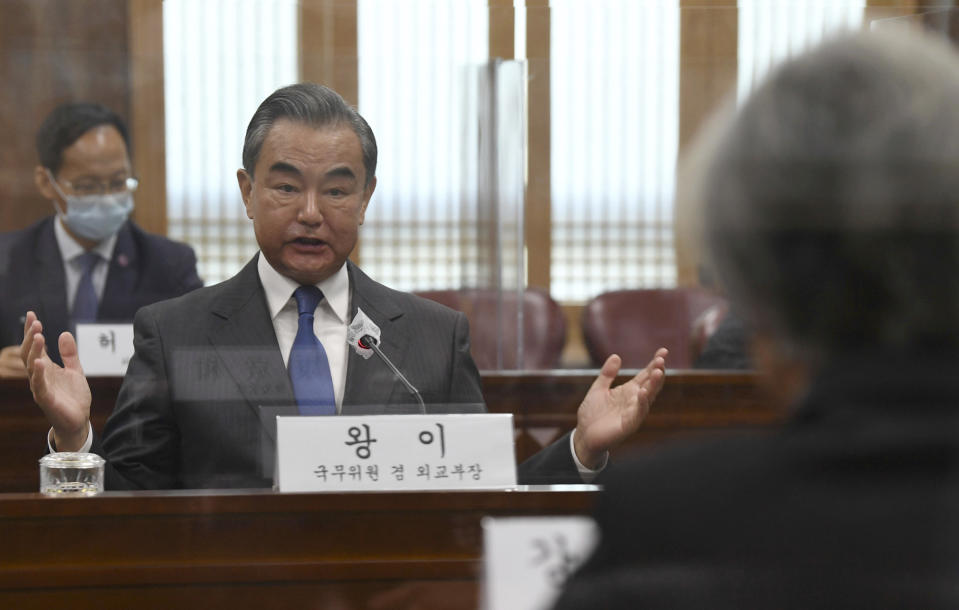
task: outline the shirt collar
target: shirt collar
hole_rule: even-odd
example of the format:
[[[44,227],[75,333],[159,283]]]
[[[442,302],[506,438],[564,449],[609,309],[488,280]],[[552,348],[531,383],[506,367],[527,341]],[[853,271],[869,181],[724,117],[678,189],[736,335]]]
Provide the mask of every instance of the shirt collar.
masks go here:
[[[67,264],[71,263],[75,258],[87,252],[66,230],[63,226],[59,216],[54,217],[54,218],[54,228],[55,236],[60,252],[62,260]],[[117,233],[115,233],[98,243],[91,251],[97,252],[105,261],[111,261],[117,238]]]
[[[257,267],[258,273],[265,292],[272,320],[276,317],[292,298],[293,293],[300,285],[295,281],[281,274],[272,267],[261,252],[258,258]],[[328,307],[340,322],[346,323],[349,310],[350,282],[346,263],[339,270],[326,279],[316,284],[323,294]]]

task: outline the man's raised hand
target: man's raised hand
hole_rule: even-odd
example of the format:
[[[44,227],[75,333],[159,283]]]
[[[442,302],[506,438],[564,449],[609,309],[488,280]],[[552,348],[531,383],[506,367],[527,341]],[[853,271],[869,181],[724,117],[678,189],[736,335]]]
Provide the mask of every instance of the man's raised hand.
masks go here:
[[[588,468],[595,468],[602,464],[607,451],[620,443],[639,428],[665,381],[665,361],[668,351],[660,347],[646,367],[630,380],[613,389],[612,384],[621,367],[621,358],[613,354],[607,359],[580,406],[577,413],[577,426],[574,438],[574,449],[580,462]]]
[[[47,355],[41,323],[34,312],[30,311],[26,317],[21,353],[34,399],[53,428],[57,451],[77,451],[84,445],[88,432],[90,407],[92,400],[90,389],[79,362],[77,347],[74,337],[68,331],[61,334],[58,341],[63,367],[56,364]]]

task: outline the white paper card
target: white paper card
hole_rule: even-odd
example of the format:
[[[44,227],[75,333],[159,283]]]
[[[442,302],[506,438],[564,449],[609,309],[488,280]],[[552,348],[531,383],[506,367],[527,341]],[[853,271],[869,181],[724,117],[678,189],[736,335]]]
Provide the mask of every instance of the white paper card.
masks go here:
[[[89,377],[106,376],[124,376],[129,362],[134,352],[133,339],[133,324],[78,324],[76,330],[76,336],[79,358],[85,375]]]
[[[568,576],[577,569],[592,551],[598,538],[598,528],[590,517],[570,516],[566,517],[530,517],[486,518],[482,521],[484,540],[484,566],[483,609],[488,610],[513,610],[518,608],[533,610],[551,608]]]
[[[325,491],[436,490],[514,487],[516,483],[512,414],[455,414],[451,415],[406,415],[277,417],[277,485],[281,492]]]

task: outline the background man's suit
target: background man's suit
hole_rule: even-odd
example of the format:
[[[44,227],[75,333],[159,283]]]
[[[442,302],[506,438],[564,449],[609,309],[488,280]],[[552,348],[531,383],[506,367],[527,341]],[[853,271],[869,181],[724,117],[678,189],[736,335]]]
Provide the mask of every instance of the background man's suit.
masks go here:
[[[61,332],[71,330],[67,304],[66,283],[63,262],[54,232],[55,215],[19,231],[0,235],[0,347],[18,344],[22,341],[24,315],[29,310],[35,311],[43,323],[46,346],[51,359],[61,365],[57,339]],[[129,322],[141,306],[178,296],[203,285],[196,272],[196,260],[193,250],[188,246],[144,231],[128,220],[119,230],[98,312],[98,320],[104,322]]]
[[[752,368],[750,356],[749,334],[745,321],[735,310],[731,310],[725,315],[697,358],[692,368],[703,369],[736,370],[744,370]]]
[[[134,321],[136,353],[130,364],[114,412],[92,450],[108,458],[107,488],[199,488],[262,487],[271,485],[272,469],[264,467],[263,455],[272,453],[258,407],[295,405],[292,387],[279,348],[254,259],[234,277],[220,284],[141,309]],[[360,307],[382,330],[381,348],[420,391],[426,403],[457,404],[483,403],[478,372],[469,352],[468,324],[464,315],[427,300],[381,286],[348,262],[351,287],[350,320]],[[362,358],[350,349],[343,405],[410,404],[414,399],[380,360]],[[568,436],[534,458],[521,472],[526,480],[540,482],[556,477],[569,481],[578,475],[570,454]]]
[[[959,357],[941,354],[889,357],[873,354],[830,363],[816,381],[790,423],[779,432],[673,446],[612,470],[596,514],[603,538],[593,558],[573,577],[558,608],[952,608],[959,607],[959,532],[956,528],[959,501]]]

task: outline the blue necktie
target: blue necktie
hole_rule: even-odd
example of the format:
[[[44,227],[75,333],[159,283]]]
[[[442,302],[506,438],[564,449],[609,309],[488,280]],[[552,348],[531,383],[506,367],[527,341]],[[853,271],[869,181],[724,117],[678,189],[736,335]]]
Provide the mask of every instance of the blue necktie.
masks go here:
[[[336,415],[336,410],[332,378],[328,358],[322,345],[313,332],[314,313],[318,304],[323,298],[322,292],[316,286],[300,286],[294,293],[298,308],[298,328],[289,357],[288,369],[299,411],[303,415]]]
[[[98,305],[98,298],[93,285],[92,276],[96,265],[101,259],[99,254],[91,250],[77,257],[80,262],[82,271],[76,291],[73,307],[73,317],[74,327],[79,323],[93,323],[97,321]]]

